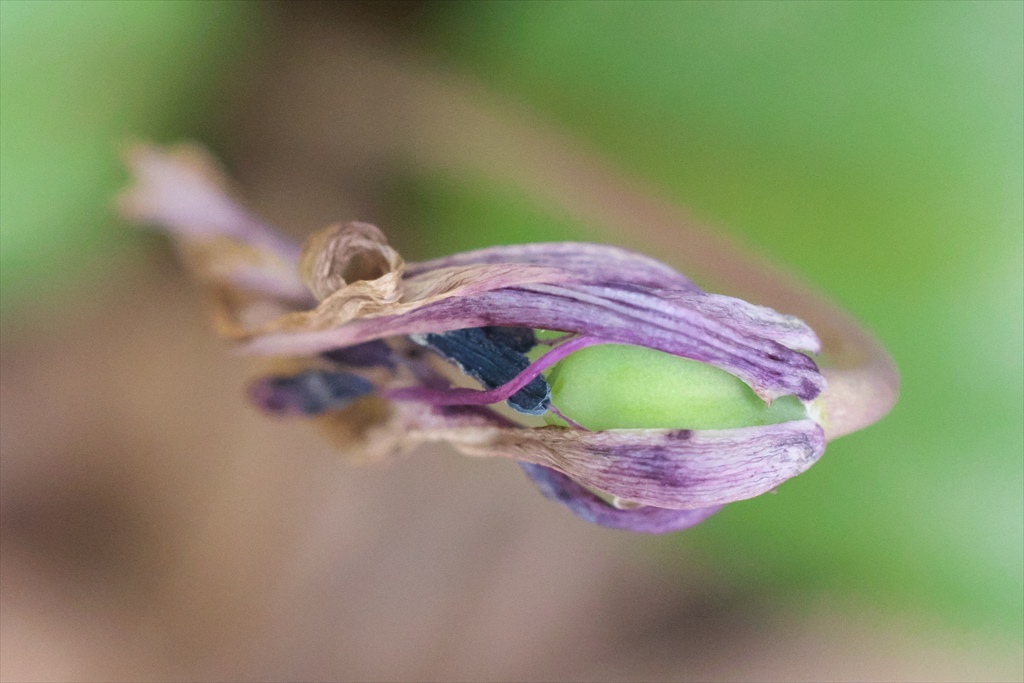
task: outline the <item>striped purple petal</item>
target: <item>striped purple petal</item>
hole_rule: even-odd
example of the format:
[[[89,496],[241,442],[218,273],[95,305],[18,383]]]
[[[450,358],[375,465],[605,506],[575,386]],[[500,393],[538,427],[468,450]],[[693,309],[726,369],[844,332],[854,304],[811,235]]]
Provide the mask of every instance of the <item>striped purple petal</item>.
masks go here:
[[[423,262],[407,264],[406,275],[412,277],[455,266],[513,263],[557,268],[573,274],[579,282],[595,284],[613,282],[629,285],[669,288],[691,292],[702,291],[688,279],[667,265],[643,254],[613,246],[589,243],[561,242],[489,247]]]
[[[641,533],[658,534],[679,531],[696,525],[720,510],[721,506],[689,510],[679,510],[644,506],[633,509],[620,509],[610,505],[593,493],[558,471],[530,463],[519,463],[521,467],[546,498],[563,504],[581,519],[604,527]]]
[[[758,336],[744,329],[680,303],[643,292],[628,292],[607,287],[596,293],[585,285],[526,284],[473,294],[444,298],[416,307],[407,307],[403,313],[354,319],[335,328],[315,312],[293,331],[271,332],[249,341],[242,350],[257,355],[310,355],[329,349],[389,336],[446,332],[457,329],[491,326],[519,326],[581,333],[599,337],[610,343],[638,345],[712,364],[739,377],[767,401],[789,393],[810,401],[824,389],[824,380],[812,359],[769,338]]]
[[[807,470],[822,454],[826,445],[822,428],[811,419],[771,425],[723,430],[611,430],[592,432],[553,427],[529,429],[498,429],[452,430],[441,435],[464,453],[477,456],[506,457],[559,470],[581,485],[645,505],[671,509],[694,510],[746,499],[771,491],[784,481]]]

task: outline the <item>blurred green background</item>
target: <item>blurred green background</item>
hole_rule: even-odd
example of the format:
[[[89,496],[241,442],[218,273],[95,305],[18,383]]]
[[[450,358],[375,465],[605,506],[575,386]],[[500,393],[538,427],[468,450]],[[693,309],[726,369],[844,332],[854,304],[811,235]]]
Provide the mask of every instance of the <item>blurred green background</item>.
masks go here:
[[[1024,630],[1024,8],[1020,2],[921,3],[475,2],[417,5],[413,40],[437,60],[548,116],[587,147],[801,275],[840,302],[878,334],[895,358],[904,379],[901,402],[883,423],[831,444],[821,463],[774,494],[731,506],[706,524],[656,546],[668,563],[675,543],[700,548],[730,581],[795,602],[825,594],[1017,640]],[[66,291],[80,284],[99,255],[123,238],[107,207],[119,182],[116,146],[129,137],[202,137],[238,61],[256,47],[269,14],[262,5],[239,3],[67,3],[2,1],[0,251],[5,325],[21,319],[43,291]],[[440,174],[408,178],[399,198],[430,252],[441,253],[494,243],[587,237],[587,228],[546,214],[513,189]]]
[[[124,180],[117,152],[130,140],[166,136],[203,136],[207,118],[215,113],[220,90],[230,86],[229,75],[243,49],[254,45],[259,15],[240,3],[190,2],[46,2],[6,0],[0,4],[0,176],[0,237],[1,241],[0,304],[5,310],[43,294],[56,296],[71,280],[94,269],[105,251],[124,241],[125,232],[114,229],[111,220],[112,195]]]

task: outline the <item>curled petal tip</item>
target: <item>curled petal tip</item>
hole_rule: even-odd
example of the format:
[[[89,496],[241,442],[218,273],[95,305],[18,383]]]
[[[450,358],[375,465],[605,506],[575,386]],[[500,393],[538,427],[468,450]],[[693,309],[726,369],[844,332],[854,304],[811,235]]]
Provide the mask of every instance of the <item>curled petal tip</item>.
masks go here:
[[[389,246],[384,235],[377,227],[367,223],[351,222],[332,226],[313,235],[304,243],[298,269],[310,291],[321,301],[350,284],[358,282],[364,283],[365,295],[374,297],[380,303],[396,303],[401,295],[401,278],[405,263],[395,250]]]

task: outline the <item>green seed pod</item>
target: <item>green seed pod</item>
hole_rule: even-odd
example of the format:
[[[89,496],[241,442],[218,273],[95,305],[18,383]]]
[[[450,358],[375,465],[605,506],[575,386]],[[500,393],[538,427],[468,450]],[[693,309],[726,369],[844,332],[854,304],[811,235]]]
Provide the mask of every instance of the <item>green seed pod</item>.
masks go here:
[[[656,428],[695,429],[724,429],[772,424],[805,419],[808,415],[805,405],[794,396],[784,396],[767,405],[740,379],[714,366],[644,347],[610,344],[590,347],[576,352],[554,366],[547,378],[551,388],[552,403],[567,417],[590,430]],[[548,421],[552,424],[562,424],[556,416]]]

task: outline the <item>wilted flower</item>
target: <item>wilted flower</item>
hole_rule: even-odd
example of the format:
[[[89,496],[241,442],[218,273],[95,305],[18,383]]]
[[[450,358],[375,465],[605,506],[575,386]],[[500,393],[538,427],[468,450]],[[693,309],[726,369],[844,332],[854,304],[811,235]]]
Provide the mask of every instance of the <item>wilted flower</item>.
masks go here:
[[[447,441],[466,455],[515,458],[545,495],[564,504],[580,517],[605,526],[654,533],[681,529],[702,521],[726,503],[759,495],[807,469],[825,450],[825,433],[809,406],[824,389],[825,380],[807,353],[819,351],[818,338],[801,320],[733,298],[707,293],[663,263],[623,249],[596,244],[558,243],[495,247],[418,263],[405,263],[376,227],[363,223],[338,224],[310,237],[301,250],[269,229],[230,199],[213,165],[195,148],[180,148],[170,153],[146,146],[133,150],[128,161],[138,181],[122,198],[122,209],[133,219],[166,227],[213,301],[217,329],[247,353],[279,359],[283,369],[255,381],[249,395],[263,410],[282,415],[316,416],[334,429],[344,429],[350,449],[373,458],[429,441]],[[762,402],[798,406],[752,424],[723,428],[610,428],[591,431],[578,415],[563,414],[544,373],[583,348],[611,344],[645,348],[718,368],[750,388]],[[437,359],[448,361],[484,389],[454,386]]]

